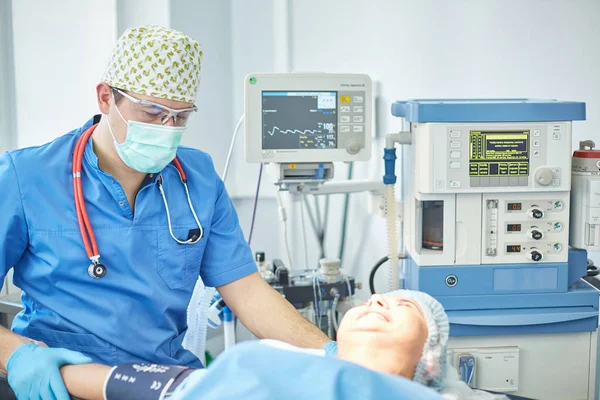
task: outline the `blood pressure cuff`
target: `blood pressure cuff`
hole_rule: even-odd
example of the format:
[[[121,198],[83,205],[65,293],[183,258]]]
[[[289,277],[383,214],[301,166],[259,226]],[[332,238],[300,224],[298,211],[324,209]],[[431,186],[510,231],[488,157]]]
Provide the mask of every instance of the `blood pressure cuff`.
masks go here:
[[[117,400],[121,399],[136,400],[160,400],[171,394],[194,370],[186,367],[176,366],[165,366],[153,364],[139,363],[125,363],[117,366],[112,369],[105,382],[104,389],[104,396],[105,400]]]

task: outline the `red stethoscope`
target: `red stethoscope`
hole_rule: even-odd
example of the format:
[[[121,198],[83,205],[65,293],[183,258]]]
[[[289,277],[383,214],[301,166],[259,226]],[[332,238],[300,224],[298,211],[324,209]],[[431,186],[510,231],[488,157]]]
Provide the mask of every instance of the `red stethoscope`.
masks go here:
[[[84,132],[77,142],[75,148],[72,161],[72,169],[75,203],[79,227],[86,253],[91,262],[88,268],[88,272],[89,276],[96,279],[104,277],[107,272],[106,266],[100,263],[100,256],[95,236],[90,222],[85,203],[81,178],[82,166],[82,160],[86,145],[98,124],[95,124]],[[163,180],[162,175],[158,177],[157,183],[165,205],[169,230],[172,237],[178,244],[194,244],[200,241],[203,236],[203,228],[199,221],[191,201],[187,183],[187,178],[179,160],[175,157],[173,164],[179,174],[182,183],[186,192],[189,206],[200,231],[199,235],[195,235],[184,241],[177,238],[173,234],[169,209],[163,187]]]

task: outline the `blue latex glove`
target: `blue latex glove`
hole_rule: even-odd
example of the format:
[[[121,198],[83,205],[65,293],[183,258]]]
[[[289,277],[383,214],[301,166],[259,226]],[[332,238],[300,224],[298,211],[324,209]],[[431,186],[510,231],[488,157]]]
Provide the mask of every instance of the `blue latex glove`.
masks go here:
[[[64,349],[42,347],[32,343],[28,343],[18,347],[10,357],[7,363],[8,381],[18,400],[71,400],[70,396],[65,386],[60,373],[60,367],[69,364],[80,364],[91,363],[92,359],[80,353]]]
[[[328,342],[323,348],[325,351],[326,356],[336,357],[337,355],[337,342],[335,341],[330,341],[332,342]]]

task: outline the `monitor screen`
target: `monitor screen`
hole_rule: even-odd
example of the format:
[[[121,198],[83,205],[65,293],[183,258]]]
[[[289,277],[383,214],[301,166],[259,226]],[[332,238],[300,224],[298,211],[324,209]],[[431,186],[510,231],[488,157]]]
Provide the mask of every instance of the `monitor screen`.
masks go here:
[[[262,150],[334,149],[338,148],[338,132],[337,128],[338,114],[338,92],[304,91],[262,91]]]
[[[529,176],[529,151],[530,147],[529,142],[529,131],[495,131],[491,132],[477,131],[470,131],[470,150],[469,175],[482,177],[489,176]]]

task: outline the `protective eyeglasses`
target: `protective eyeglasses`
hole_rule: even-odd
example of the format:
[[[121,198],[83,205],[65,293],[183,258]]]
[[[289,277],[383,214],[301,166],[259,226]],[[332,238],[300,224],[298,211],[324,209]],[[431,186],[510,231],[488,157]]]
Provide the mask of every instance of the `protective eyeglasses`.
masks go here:
[[[190,108],[177,110],[146,100],[137,99],[117,88],[112,89],[135,104],[144,107],[140,110],[145,114],[145,119],[151,120],[154,123],[164,125],[172,118],[176,126],[185,126],[197,110],[196,106]]]

